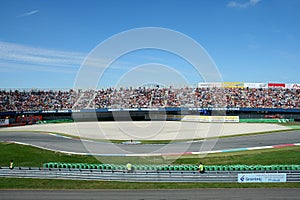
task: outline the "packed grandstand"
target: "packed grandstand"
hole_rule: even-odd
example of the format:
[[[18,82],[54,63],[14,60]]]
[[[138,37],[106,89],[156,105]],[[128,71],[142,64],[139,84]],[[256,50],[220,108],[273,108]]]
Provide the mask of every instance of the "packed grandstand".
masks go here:
[[[117,108],[150,108],[173,107],[184,107],[207,108],[219,107],[238,108],[276,108],[295,109],[300,108],[300,85],[296,84],[250,83],[228,82],[226,83],[199,83],[197,87],[184,87],[180,88],[168,87],[141,87],[135,88],[131,87],[125,88],[111,88],[95,90],[74,90],[72,89],[63,91],[59,90],[0,90],[0,111],[55,110],[80,109]]]

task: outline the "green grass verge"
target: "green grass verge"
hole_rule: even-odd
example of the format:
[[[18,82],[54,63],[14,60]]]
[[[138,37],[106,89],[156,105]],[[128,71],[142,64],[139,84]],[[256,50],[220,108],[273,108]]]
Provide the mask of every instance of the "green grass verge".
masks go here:
[[[125,164],[130,161],[134,164],[169,164],[170,160],[175,158],[173,157],[126,157],[126,159],[123,157],[99,157],[89,156],[71,155],[44,150],[34,147],[1,142],[0,145],[1,150],[0,153],[0,166],[8,166],[11,159],[13,159],[15,166],[30,166],[41,167],[43,163],[50,162],[84,163],[99,163],[99,160],[105,163],[110,163]],[[174,161],[173,164],[197,164],[200,160],[207,165],[213,165],[217,164],[221,165],[230,164],[245,164],[249,165],[254,164],[266,165],[275,164],[300,164],[300,146],[295,146],[291,147],[287,147],[272,149],[257,150],[236,152],[225,153],[209,154],[204,157],[204,155],[185,155]]]
[[[183,156],[175,161],[174,164],[187,164],[198,163],[200,160],[207,165],[230,165],[234,164],[257,165],[261,165],[284,164],[300,164],[300,146],[294,146],[292,147],[288,147],[269,149],[255,150],[247,151],[233,152],[225,153],[209,154],[206,156],[201,158],[200,155],[196,158],[193,156]]]
[[[295,130],[300,130],[300,125],[291,125],[287,127],[294,129]]]
[[[63,180],[37,179],[32,179],[4,178],[0,178],[0,189],[56,189],[182,189],[205,188],[300,188],[300,183],[265,183],[261,184],[253,183],[249,184],[233,183],[161,183],[143,182],[139,183],[131,182],[102,181],[85,181]]]
[[[72,162],[93,163],[99,163],[99,162],[95,157],[91,156],[70,155],[66,154],[58,153],[33,147],[15,144],[9,143],[0,142],[0,166],[8,166],[10,160],[13,159],[14,161],[15,166],[30,166],[41,167],[43,163],[48,162],[54,161],[61,162],[67,162],[74,163]]]
[[[258,184],[254,183],[249,184],[229,183],[144,183],[119,182],[111,181],[84,181],[62,180],[34,179],[0,178],[0,189],[85,189],[180,189],[203,188],[288,188],[300,188],[300,183],[268,183]],[[257,150],[249,151],[225,153],[213,154],[209,154],[202,158],[198,156],[183,156],[172,163],[175,164],[197,164],[200,160],[207,165],[218,164],[249,164],[247,165],[256,164],[266,165],[273,164],[300,164],[300,146],[295,146],[293,147],[287,147],[276,149]],[[94,156],[87,156],[69,155],[43,150],[33,147],[7,143],[0,143],[0,166],[8,166],[10,159],[14,159],[16,166],[42,166],[43,163],[53,161],[57,162],[82,163],[100,163]],[[127,163],[129,158],[133,164],[137,164],[146,163],[146,161],[153,163],[154,162],[169,162],[168,158],[156,157],[126,157],[126,161],[123,157],[101,157],[100,160],[104,160],[107,163]]]

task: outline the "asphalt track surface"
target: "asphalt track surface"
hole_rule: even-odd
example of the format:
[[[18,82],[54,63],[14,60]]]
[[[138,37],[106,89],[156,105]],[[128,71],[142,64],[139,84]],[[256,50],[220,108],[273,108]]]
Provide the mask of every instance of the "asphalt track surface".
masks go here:
[[[156,199],[160,200],[169,199],[179,200],[196,199],[214,200],[219,199],[239,199],[257,199],[272,200],[276,199],[280,200],[285,199],[290,200],[294,200],[299,199],[300,189],[270,189],[265,188],[261,189],[198,189],[176,190],[0,190],[0,198],[8,200],[12,199],[17,200],[17,199],[24,200],[38,199],[43,200],[70,199],[74,200],[91,199],[120,200],[120,199],[141,200]]]
[[[300,133],[299,129],[294,131],[290,131],[246,136],[231,137],[229,138],[222,138],[202,141],[190,142],[178,142],[170,144],[149,144],[133,145],[117,144],[88,140],[79,140],[52,134],[33,132],[0,132],[0,141],[9,142],[7,141],[27,144],[55,151],[70,152],[82,154],[108,155],[148,154],[152,153],[171,154],[187,152],[199,152],[205,150],[223,150],[267,146],[280,145],[285,144],[300,143]]]

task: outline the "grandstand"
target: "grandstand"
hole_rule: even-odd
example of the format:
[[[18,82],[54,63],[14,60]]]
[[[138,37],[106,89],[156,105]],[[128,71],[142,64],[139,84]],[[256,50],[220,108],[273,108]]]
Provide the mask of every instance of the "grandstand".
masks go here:
[[[42,120],[71,119],[75,117],[80,120],[90,120],[96,111],[98,120],[114,120],[112,112],[117,112],[128,111],[132,120],[167,119],[161,115],[203,115],[209,116],[214,115],[213,111],[220,110],[224,111],[226,115],[239,116],[241,119],[246,118],[279,118],[300,120],[300,84],[262,83],[224,82],[222,83],[200,83],[195,87],[183,87],[179,88],[171,87],[164,87],[112,88],[93,90],[35,90],[0,90],[0,115],[1,119],[9,119],[10,124],[34,122]],[[151,119],[149,112],[153,113]]]

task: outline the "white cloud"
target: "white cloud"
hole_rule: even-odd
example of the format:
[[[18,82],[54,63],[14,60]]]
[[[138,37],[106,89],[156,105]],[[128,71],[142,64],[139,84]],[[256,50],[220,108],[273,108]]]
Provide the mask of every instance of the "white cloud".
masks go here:
[[[0,67],[1,71],[8,66],[11,68],[14,68],[18,70],[22,70],[22,66],[24,66],[23,70],[29,69],[35,71],[47,71],[62,70],[64,67],[64,70],[71,70],[73,71],[78,69],[86,54],[81,53],[65,51],[44,49],[45,48],[39,48],[23,45],[12,43],[4,42],[0,41]]]
[[[49,72],[55,72],[76,73],[85,59],[87,54],[79,52],[65,51],[59,50],[55,50],[43,48],[39,48],[26,45],[19,44],[0,41],[0,72],[15,71],[26,71]],[[85,66],[91,68],[102,68],[106,67],[107,59],[102,57],[98,57],[100,58],[89,59]],[[116,69],[124,69],[128,66],[132,66],[132,63],[124,61],[118,61],[109,68]]]
[[[246,2],[242,3],[235,1],[230,1],[227,5],[228,7],[237,8],[246,8],[255,6],[255,5],[261,1],[262,0],[249,0]]]
[[[20,15],[19,17],[25,17],[33,15],[39,12],[39,10],[31,10],[33,11],[26,12]]]

